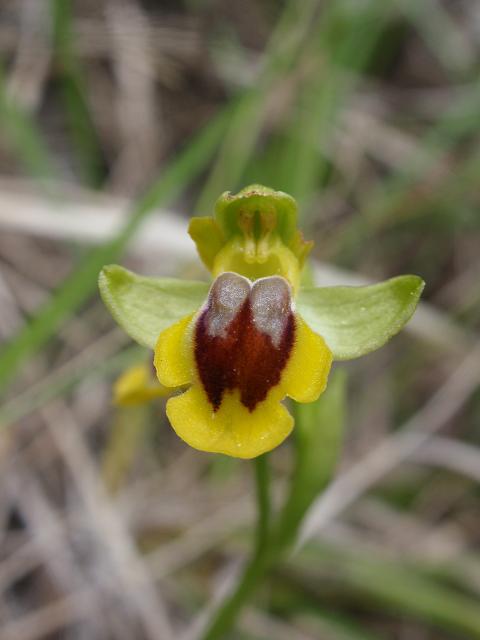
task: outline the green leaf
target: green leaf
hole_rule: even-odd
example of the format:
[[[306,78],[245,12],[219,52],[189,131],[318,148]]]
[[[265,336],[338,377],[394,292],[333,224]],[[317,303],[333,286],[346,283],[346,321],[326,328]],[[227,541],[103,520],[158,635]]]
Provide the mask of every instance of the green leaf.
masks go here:
[[[116,321],[133,340],[146,347],[154,349],[159,333],[183,317],[197,310],[206,298],[209,288],[207,283],[169,278],[154,278],[137,275],[117,265],[110,265],[103,268],[99,277],[99,286],[101,295],[107,307]]]
[[[358,287],[343,286],[322,288],[305,288],[300,290],[297,302],[297,310],[314,331],[323,337],[332,351],[336,360],[346,360],[356,358],[368,353],[382,346],[392,337],[400,331],[413,314],[424,287],[424,281],[417,276],[406,275],[394,278],[375,285]]]
[[[329,482],[334,472],[340,453],[343,440],[345,420],[347,381],[345,368],[335,368],[330,376],[326,390],[317,400],[311,403],[295,403],[294,408],[297,447],[302,457],[302,469],[306,507]]]
[[[338,460],[344,433],[346,398],[346,370],[336,369],[331,375],[326,390],[316,401],[309,403],[294,403],[295,431],[294,429],[296,459],[289,492],[279,519],[277,542],[282,546],[289,546],[294,540],[299,526],[306,511],[311,503],[330,481]]]

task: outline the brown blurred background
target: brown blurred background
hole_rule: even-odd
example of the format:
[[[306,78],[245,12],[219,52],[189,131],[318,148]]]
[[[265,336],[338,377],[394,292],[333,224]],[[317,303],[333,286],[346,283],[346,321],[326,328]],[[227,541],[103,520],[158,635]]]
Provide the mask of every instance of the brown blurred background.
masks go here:
[[[421,307],[406,331],[383,350],[343,368],[349,379],[335,418],[345,423],[345,448],[330,490],[311,506],[298,550],[260,588],[229,638],[278,640],[439,640],[480,638],[479,392],[480,254],[480,84],[480,3],[476,0],[242,0],[237,2],[126,0],[2,0],[0,7],[0,343],[0,640],[160,640],[197,638],[247,550],[254,511],[249,464],[193,451],[177,439],[164,419],[163,405],[114,409],[111,402],[111,384],[125,367],[149,357],[116,328],[96,293],[96,277],[103,263],[118,262],[145,274],[205,277],[186,232],[189,215],[209,215],[219,194],[257,181],[296,196],[306,237],[315,239],[314,272],[318,284],[361,283],[413,272],[428,282]],[[287,443],[271,456],[279,496],[291,469],[291,443]]]

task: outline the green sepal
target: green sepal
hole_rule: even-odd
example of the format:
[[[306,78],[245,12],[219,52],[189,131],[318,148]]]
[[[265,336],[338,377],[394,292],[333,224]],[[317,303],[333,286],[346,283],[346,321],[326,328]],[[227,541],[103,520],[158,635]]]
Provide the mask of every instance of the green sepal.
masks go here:
[[[297,300],[297,310],[313,330],[322,336],[333,353],[335,360],[347,360],[356,358],[375,350],[383,345],[403,328],[414,312],[425,284],[420,277],[412,275],[404,275],[370,286],[355,287],[343,286],[320,288],[304,288],[300,290]]]
[[[275,216],[275,230],[280,236],[285,244],[289,244],[296,231],[298,213],[296,201],[289,195],[283,192],[274,190],[257,184],[253,184],[243,189],[236,194],[226,191],[218,199],[215,206],[215,217],[226,237],[230,237],[236,234],[243,233],[240,222],[243,216],[249,214],[253,216],[259,212]]]
[[[103,300],[115,320],[134,341],[153,350],[160,332],[187,315],[197,310],[205,300],[208,294],[209,284],[196,281],[189,281],[171,278],[152,278],[138,275],[118,265],[108,265],[101,270],[99,277],[99,288]]]
[[[250,218],[252,222],[252,235],[258,242],[267,229],[273,234],[278,236],[284,245],[290,249],[297,259],[301,268],[314,243],[305,241],[297,226],[298,213],[296,200],[286,193],[257,184],[253,184],[243,189],[236,194],[225,192],[218,199],[215,206],[215,218],[225,237],[229,239],[237,235],[245,234],[246,220]]]

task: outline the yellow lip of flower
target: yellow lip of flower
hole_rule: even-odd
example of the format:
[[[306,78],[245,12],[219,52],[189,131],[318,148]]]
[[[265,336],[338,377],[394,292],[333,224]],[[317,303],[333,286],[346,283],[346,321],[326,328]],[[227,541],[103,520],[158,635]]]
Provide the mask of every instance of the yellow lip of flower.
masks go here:
[[[154,363],[160,383],[166,387],[190,386],[186,391],[167,400],[167,415],[176,433],[194,448],[244,458],[255,457],[278,446],[292,430],[293,419],[281,402],[287,396],[299,402],[311,402],[321,394],[325,387],[333,356],[323,338],[312,331],[295,310],[290,286],[282,276],[269,276],[253,282],[235,273],[227,272],[217,277],[212,286],[206,302],[197,313],[189,315],[160,333],[156,346]]]

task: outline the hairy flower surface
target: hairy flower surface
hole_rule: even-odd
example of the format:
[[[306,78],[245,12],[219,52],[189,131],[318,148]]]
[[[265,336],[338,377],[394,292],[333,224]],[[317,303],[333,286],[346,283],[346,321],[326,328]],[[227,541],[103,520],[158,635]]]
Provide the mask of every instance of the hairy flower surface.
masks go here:
[[[245,458],[255,457],[279,445],[290,434],[294,420],[282,402],[287,396],[298,402],[313,402],[325,388],[332,361],[356,358],[381,347],[404,326],[414,312],[424,285],[419,276],[405,275],[366,287],[301,287],[302,268],[312,246],[297,229],[296,203],[289,195],[254,184],[235,195],[225,192],[217,202],[214,217],[192,218],[189,230],[202,260],[214,277],[212,285],[201,282],[139,276],[116,265],[105,266],[100,275],[99,284],[102,297],[113,316],[134,340],[154,351],[154,361],[159,383],[153,382],[147,367],[125,373],[115,387],[115,395],[120,404],[138,403],[171,393],[166,409],[169,420],[178,435],[194,448]]]

